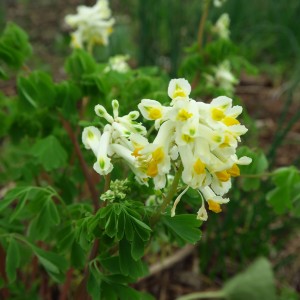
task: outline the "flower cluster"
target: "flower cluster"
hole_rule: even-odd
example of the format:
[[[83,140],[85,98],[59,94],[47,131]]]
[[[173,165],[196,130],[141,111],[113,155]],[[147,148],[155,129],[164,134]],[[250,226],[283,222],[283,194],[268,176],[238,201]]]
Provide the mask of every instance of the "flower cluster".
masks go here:
[[[214,33],[222,39],[229,39],[230,33],[229,27],[230,25],[230,18],[228,14],[227,13],[223,13],[216,22],[214,26],[212,28],[212,32]]]
[[[109,123],[104,127],[102,135],[99,129],[93,126],[86,127],[83,131],[82,138],[83,143],[86,149],[91,149],[95,155],[97,159],[93,167],[95,171],[101,175],[106,175],[112,171],[113,167],[111,160],[113,158],[123,158],[136,175],[137,180],[141,183],[144,183],[147,177],[143,172],[136,167],[136,160],[133,155],[135,139],[144,141],[148,141],[144,137],[146,134],[146,129],[142,124],[135,121],[139,116],[139,111],[133,111],[122,117],[119,116],[119,102],[116,100],[112,100],[113,115],[110,115],[102,105],[95,105],[95,114],[104,119]]]
[[[86,45],[89,49],[95,44],[107,45],[109,36],[112,32],[112,27],[115,21],[111,16],[111,11],[109,7],[108,0],[98,0],[96,4],[92,7],[80,6],[77,9],[77,15],[66,15],[65,21],[69,26],[73,28],[77,28],[75,32],[72,33],[71,38],[71,44],[73,48],[82,48]]]
[[[105,74],[107,72],[114,71],[120,73],[125,73],[129,71],[130,69],[129,65],[128,65],[127,61],[129,58],[129,56],[127,55],[115,55],[117,56],[110,57],[108,62],[108,66],[104,69]]]
[[[203,74],[203,75],[206,80],[207,86],[210,87],[218,87],[225,91],[228,95],[232,95],[234,91],[234,86],[238,83],[238,79],[235,77],[231,71],[230,62],[226,60],[224,61],[218,65],[211,68],[211,73],[207,74]]]
[[[222,96],[212,100],[210,104],[196,101],[190,98],[191,87],[186,79],[174,79],[169,82],[168,92],[171,102],[168,107],[155,100],[149,99],[143,99],[138,106],[141,113],[145,119],[154,121],[157,134],[152,142],[147,141],[145,127],[135,121],[139,114],[136,110],[123,117],[118,117],[118,103],[115,99],[112,103],[113,109],[113,116],[109,115],[102,105],[95,106],[95,113],[109,122],[105,127],[102,136],[99,130],[92,126],[84,129],[83,134],[83,142],[86,148],[92,149],[97,158],[93,168],[101,175],[111,172],[113,167],[111,161],[113,157],[124,159],[135,174],[139,183],[148,184],[149,179],[152,178],[156,189],[163,189],[167,183],[167,177],[170,173],[173,165],[176,171],[181,173],[181,178],[185,188],[175,201],[171,213],[175,214],[176,206],[185,192],[190,188],[197,190],[201,196],[202,204],[197,217],[202,220],[207,220],[207,212],[205,208],[204,199],[207,203],[209,210],[217,213],[221,211],[221,204],[226,203],[230,200],[223,197],[229,190],[231,186],[231,177],[235,177],[240,175],[239,165],[251,163],[251,159],[247,157],[237,158],[236,151],[241,136],[247,132],[247,128],[236,119],[242,112],[242,106],[232,106],[232,99]]]

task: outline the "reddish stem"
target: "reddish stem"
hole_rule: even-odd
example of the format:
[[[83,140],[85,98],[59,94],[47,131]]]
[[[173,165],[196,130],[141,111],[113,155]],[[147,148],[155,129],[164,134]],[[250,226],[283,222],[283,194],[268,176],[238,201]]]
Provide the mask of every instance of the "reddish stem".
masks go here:
[[[4,279],[3,280],[6,284],[7,282],[7,278],[5,268],[6,270],[6,255],[4,250],[0,244],[0,277]],[[9,299],[9,290],[6,288],[4,287],[0,289],[0,298],[3,299]]]
[[[76,136],[69,122],[66,120],[61,116],[61,121],[74,147],[75,152],[78,158],[79,162],[81,168],[91,194],[94,207],[95,212],[99,209],[99,198],[98,193],[95,187],[95,183],[93,181],[88,168],[84,159]]]
[[[70,268],[67,273],[66,276],[66,280],[64,284],[61,289],[61,292],[59,300],[65,300],[67,299],[71,284],[72,280],[72,278],[74,270],[73,268]]]
[[[79,300],[86,299],[86,300],[90,299],[90,296],[88,294],[86,287],[87,282],[89,274],[89,269],[87,264],[84,271],[84,273],[83,278],[81,282],[76,291],[75,298],[75,300]],[[96,258],[99,248],[99,240],[97,239],[95,239],[92,249],[89,256],[89,262]],[[105,180],[104,193],[108,190],[110,186],[110,182],[111,178],[110,179],[110,174],[109,174],[105,176]],[[103,207],[106,203],[104,201]]]

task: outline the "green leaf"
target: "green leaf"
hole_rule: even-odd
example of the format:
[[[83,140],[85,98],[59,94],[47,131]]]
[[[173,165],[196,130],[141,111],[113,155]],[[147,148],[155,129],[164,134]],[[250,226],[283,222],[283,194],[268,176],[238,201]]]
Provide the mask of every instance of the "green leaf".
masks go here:
[[[2,211],[14,201],[20,198],[24,198],[24,194],[25,196],[28,192],[28,186],[20,186],[15,188],[14,188],[8,192],[0,202],[0,212]]]
[[[102,282],[101,285],[101,298],[97,298],[97,300],[99,299],[108,300],[117,300],[119,299],[117,294],[116,293],[115,289],[115,285],[112,285],[105,282]]]
[[[8,76],[6,72],[3,68],[3,67],[0,66],[0,79],[5,80],[9,79],[8,78]]]
[[[224,285],[223,290],[228,300],[260,300],[264,299],[273,300],[277,299],[275,289],[275,282],[274,277],[271,266],[268,260],[264,258],[258,258],[247,270],[231,279]]]
[[[183,214],[181,215],[177,215],[173,217],[168,216],[166,215],[162,217],[162,221],[164,225],[165,225],[167,229],[175,238],[179,244],[183,244],[183,242],[191,243],[194,244],[200,240],[201,238],[201,232],[199,228],[201,226],[202,222],[199,220],[197,220],[195,215]]]
[[[43,266],[52,278],[57,281],[60,282],[64,280],[64,274],[68,266],[67,261],[61,256],[55,253],[48,251],[43,250],[39,248],[32,244],[31,243],[31,247],[36,256],[37,256],[39,261]]]
[[[113,237],[117,234],[116,229],[117,228],[118,228],[117,220],[117,216],[114,211],[115,210],[112,210],[110,216],[109,216],[105,225],[105,232],[108,236]]]
[[[58,248],[60,252],[68,252],[70,251],[73,244],[75,238],[75,234],[73,230],[73,227],[69,224],[67,224],[67,225],[61,228],[61,230],[59,230],[56,236],[57,240],[57,248]]]
[[[130,218],[127,218],[126,220],[126,224],[125,231],[126,239],[129,241],[133,241],[134,235],[134,228],[133,226]]]
[[[96,63],[91,55],[84,51],[84,50],[76,49],[72,54],[67,60],[65,66],[66,71],[69,76],[73,79],[77,81],[82,79],[83,76],[89,74],[93,73],[96,69]]]
[[[77,105],[78,101],[82,98],[82,95],[80,90],[77,85],[71,82],[67,81],[64,81],[56,85],[56,106],[61,108],[62,114],[62,115],[67,118],[71,120],[72,116],[77,115]]]
[[[89,265],[89,271],[90,269],[87,285],[87,290],[93,300],[97,300],[101,299],[101,275],[97,268],[92,264]]]
[[[150,237],[151,228],[147,225],[141,221],[133,217],[131,217],[131,219],[133,226],[135,230],[135,234],[138,234],[142,241],[148,241]]]
[[[71,265],[79,269],[83,268],[86,262],[86,253],[80,246],[76,241],[74,241],[72,246],[71,253]]]
[[[9,282],[11,282],[15,281],[16,277],[16,270],[20,265],[20,252],[19,247],[17,241],[13,238],[11,238],[9,242],[9,244],[6,255],[6,263],[5,268],[6,266],[6,272]]]
[[[31,153],[37,158],[37,162],[41,164],[44,168],[47,171],[51,171],[65,165],[67,160],[67,153],[59,141],[55,136],[51,135],[43,139],[39,140],[34,144]]]
[[[140,259],[144,255],[144,251],[145,243],[138,234],[135,234],[134,237],[133,242],[131,244],[131,255],[134,260],[136,260]]]
[[[114,288],[118,295],[120,300],[129,300],[127,299],[134,300],[141,300],[141,294],[137,291],[130,287],[122,285],[116,285],[115,283]]]
[[[8,23],[5,29],[0,38],[0,59],[4,62],[10,67],[15,68],[19,68],[23,65],[25,60],[31,55],[32,50],[30,45],[28,41],[28,37],[25,31],[24,31],[17,25],[12,23]]]
[[[48,201],[46,203],[47,209],[52,220],[51,223],[54,225],[58,225],[60,222],[60,216],[58,212],[57,207],[53,200],[52,199],[48,199]]]
[[[10,216],[9,221],[11,222],[17,218],[21,213],[25,207],[26,204],[29,197],[30,192],[29,188],[24,194],[22,194],[18,200],[19,200],[17,205],[13,211],[13,212]]]
[[[55,86],[53,82],[51,77],[45,72],[39,71],[34,71],[27,77],[20,76],[17,81],[17,86],[19,95],[21,100],[30,104],[33,108],[42,107],[51,107],[55,104],[56,94]]]
[[[126,224],[126,216],[124,212],[122,212],[119,214],[118,221],[117,238],[119,240],[121,240],[123,237],[125,233],[125,229],[127,225]]]
[[[109,257],[101,259],[101,263],[103,267],[107,269],[110,273],[114,274],[118,274],[122,273],[120,267],[120,261],[118,256],[112,256],[114,257]]]
[[[30,231],[30,236],[35,240],[45,240],[48,236],[52,236],[52,232],[53,226],[58,224],[60,221],[60,217],[57,210],[56,206],[51,198],[50,198],[43,200],[43,205],[40,211],[35,219],[31,222],[29,233]]]
[[[294,167],[284,167],[280,168],[273,173],[272,180],[275,185],[275,188],[267,193],[266,197],[268,201],[272,206],[275,212],[279,214],[282,214],[288,211],[294,211],[294,204],[297,208],[297,201],[299,201],[299,195],[300,175],[298,170]]]
[[[139,260],[135,261],[131,256],[131,246],[129,242],[125,239],[122,239],[119,243],[119,261],[121,274],[135,278],[141,277],[146,275],[147,273],[147,269],[144,263],[143,263]]]
[[[98,216],[100,219],[100,223],[105,232],[110,238],[117,237],[118,241],[122,239],[125,233],[127,240],[133,241],[135,234],[138,234],[143,241],[149,240],[150,236],[151,228],[146,224],[140,220],[142,217],[137,211],[132,209],[124,204],[115,203],[99,210]]]

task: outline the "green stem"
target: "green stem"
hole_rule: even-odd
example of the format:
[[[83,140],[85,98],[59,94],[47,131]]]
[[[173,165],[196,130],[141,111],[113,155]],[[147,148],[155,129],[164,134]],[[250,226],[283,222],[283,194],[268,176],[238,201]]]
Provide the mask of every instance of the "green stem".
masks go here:
[[[197,37],[197,40],[199,52],[201,52],[203,45],[203,39],[205,24],[206,21],[208,16],[209,8],[211,0],[202,0],[204,1],[203,6],[203,12],[200,20]],[[200,77],[200,73],[198,69],[195,74],[195,76],[191,85],[193,90],[197,85]]]
[[[226,298],[226,296],[222,290],[220,291],[214,291],[202,292],[192,293],[178,298],[175,300],[194,300],[199,299],[216,298]]]
[[[202,49],[203,41],[204,30],[205,24],[208,14],[210,4],[210,0],[204,0],[203,7],[203,13],[199,24],[198,35],[197,39],[198,43],[199,50],[201,50]]]
[[[181,175],[183,170],[183,166],[181,165],[180,165],[175,176],[172,184],[163,202],[159,208],[158,208],[157,212],[154,216],[152,220],[151,224],[154,224],[159,220],[160,216],[165,210],[169,204],[172,200],[177,191],[177,189]]]
[[[155,125],[152,125],[148,131],[146,135],[146,138],[148,138],[154,130],[155,129]]]

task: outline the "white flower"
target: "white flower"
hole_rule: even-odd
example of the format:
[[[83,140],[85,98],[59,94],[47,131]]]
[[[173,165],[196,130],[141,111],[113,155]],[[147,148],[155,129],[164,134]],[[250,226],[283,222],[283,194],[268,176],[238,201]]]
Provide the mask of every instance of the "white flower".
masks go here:
[[[200,208],[197,213],[197,219],[201,220],[202,221],[207,221],[208,217],[207,211],[206,211],[204,203],[204,201],[202,198],[202,204]]]
[[[193,152],[191,147],[185,146],[187,147],[179,147],[180,155],[183,166],[182,180],[186,184],[195,189],[198,189],[199,187],[209,185],[211,177],[208,171],[207,167],[207,163],[209,160],[210,154],[208,151],[207,155],[199,155],[199,152]]]
[[[85,127],[82,133],[82,141],[86,149],[92,149],[92,150],[95,155],[97,155],[99,146],[100,144],[101,133],[98,128],[97,128],[93,126]]]
[[[230,65],[229,61],[225,61],[223,62],[217,66],[211,68],[211,74],[205,74],[203,75],[206,80],[206,83],[208,87],[217,87],[223,89],[228,95],[232,95],[234,91],[235,86],[238,82],[237,78],[233,75],[230,69]]]
[[[112,171],[113,167],[111,161],[114,155],[121,157],[125,160],[136,175],[140,183],[146,184],[147,176],[137,167],[137,162],[132,154],[134,153],[134,146],[130,138],[131,134],[135,136],[133,139],[137,140],[136,136],[140,136],[139,140],[142,140],[144,144],[148,144],[147,140],[141,136],[146,134],[146,130],[145,127],[135,121],[139,115],[139,111],[133,111],[126,115],[121,117],[119,115],[119,103],[116,99],[112,101],[113,116],[107,112],[107,110],[101,105],[95,105],[95,114],[104,119],[109,123],[104,127],[104,131],[102,135],[96,127],[90,126],[84,129],[82,135],[82,141],[87,149],[92,149],[97,159],[93,166],[96,172],[102,175],[106,175]]]
[[[212,212],[218,213],[222,211],[221,206],[219,205],[230,202],[228,198],[222,198],[221,196],[217,196],[212,190],[211,188],[207,186],[208,187],[201,188],[200,191],[205,199],[209,206],[209,210],[214,211]]]
[[[191,87],[189,83],[186,79],[182,78],[178,78],[180,79],[172,79],[169,84],[168,89],[168,93],[169,97],[173,100],[182,98],[187,99],[188,99],[189,96],[191,91]]]
[[[136,180],[141,184],[144,184],[148,186],[148,176],[144,173],[142,167],[141,169],[137,161],[133,155],[131,150],[124,146],[119,144],[112,144],[111,146],[114,152],[126,162],[135,175]]]
[[[96,4],[92,7],[80,6],[77,9],[77,15],[68,15],[65,17],[65,21],[69,26],[77,29],[71,36],[71,43],[72,47],[77,48],[81,48],[86,45],[90,47],[96,44],[108,45],[108,38],[112,31],[112,27],[115,21],[111,16],[111,10],[109,9],[108,0],[98,0]]]
[[[161,189],[165,187],[166,183],[166,176],[169,172],[171,167],[171,158],[169,152],[171,143],[173,139],[174,124],[170,121],[166,121],[160,128],[156,137],[153,142],[142,149],[139,153],[148,157],[147,162],[147,167],[146,174],[153,179],[156,189]]]
[[[212,30],[215,33],[221,38],[224,39],[229,39],[230,31],[229,29],[230,21],[229,15],[227,13],[223,13],[216,22]]]
[[[97,154],[97,160],[94,164],[93,167],[95,171],[101,175],[106,175],[112,171],[113,167],[112,163],[111,165],[111,160],[108,155],[112,130],[112,128],[110,125],[106,125],[106,126],[102,135],[99,142],[99,146]]]
[[[114,139],[118,139],[118,138],[126,144],[126,142],[132,133],[137,133],[142,135],[146,135],[146,130],[144,126],[140,123],[134,121],[139,117],[139,111],[133,111],[128,114],[124,116],[120,117],[118,111],[119,103],[116,99],[112,101],[113,112],[113,116],[110,115],[102,105],[95,105],[95,112],[99,117],[103,118],[112,125],[113,129],[113,133],[112,134]]]
[[[158,129],[161,124],[165,119],[166,121],[167,114],[170,110],[172,108],[161,105],[161,103],[155,100],[147,99],[143,99],[138,105],[138,107],[144,118],[148,120],[154,120],[155,122],[155,128]]]
[[[127,61],[129,58],[129,56],[127,55],[115,55],[117,56],[110,57],[108,62],[108,66],[104,69],[105,74],[106,73],[110,71],[115,71],[119,73],[125,73],[129,71],[130,69],[129,65],[128,65]]]

